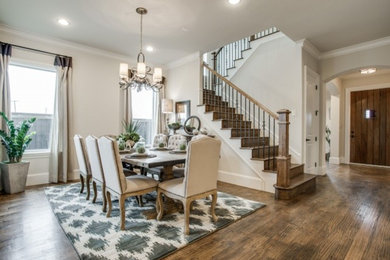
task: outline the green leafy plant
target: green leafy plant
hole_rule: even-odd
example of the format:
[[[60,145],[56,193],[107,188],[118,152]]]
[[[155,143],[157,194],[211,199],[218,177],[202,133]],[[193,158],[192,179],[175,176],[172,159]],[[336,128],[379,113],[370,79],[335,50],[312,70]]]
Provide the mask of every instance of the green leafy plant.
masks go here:
[[[140,137],[138,133],[137,134],[138,129],[139,131],[140,125],[139,121],[133,121],[129,123],[127,123],[123,121],[122,124],[125,131],[126,132],[122,133],[118,136],[118,140],[121,139],[125,142],[129,140],[131,140],[135,143],[139,141]]]
[[[186,144],[180,144],[179,149],[183,151],[186,150],[186,146],[187,148]]]
[[[328,144],[330,145],[331,139],[330,140],[331,130],[329,129],[330,128],[326,126],[325,132],[326,134],[325,138]]]
[[[29,131],[36,119],[37,118],[32,118],[28,120],[24,120],[19,126],[15,126],[14,121],[8,119],[4,112],[0,112],[1,117],[4,119],[8,128],[8,133],[3,130],[0,130],[0,134],[1,142],[5,147],[10,163],[15,163],[20,162],[25,151],[28,146],[32,140],[32,136],[37,133],[33,132],[29,133]]]
[[[177,122],[173,122],[175,123],[168,124],[168,128],[175,130],[177,130],[181,128],[182,127],[181,123]]]

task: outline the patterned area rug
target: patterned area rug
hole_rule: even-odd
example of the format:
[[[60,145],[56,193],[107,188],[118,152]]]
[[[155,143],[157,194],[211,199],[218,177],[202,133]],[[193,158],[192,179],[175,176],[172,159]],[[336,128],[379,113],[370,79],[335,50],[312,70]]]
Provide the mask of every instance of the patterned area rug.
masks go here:
[[[157,259],[167,255],[183,247],[192,242],[210,234],[215,231],[224,227],[264,206],[262,203],[248,200],[225,193],[219,192],[216,210],[217,222],[212,222],[209,212],[211,200],[196,200],[190,216],[190,235],[186,236],[183,233],[184,215],[180,213],[165,215],[161,221],[153,219],[147,220],[141,212],[155,209],[155,200],[156,194],[143,195],[144,207],[139,207],[134,197],[126,200],[126,231],[120,231],[119,226],[120,219],[119,214],[118,200],[114,200],[111,218],[107,218],[102,211],[102,203],[100,190],[95,204],[85,200],[85,194],[80,194],[80,183],[67,185],[50,187],[45,189],[46,195],[56,216],[63,230],[74,246],[81,259]]]

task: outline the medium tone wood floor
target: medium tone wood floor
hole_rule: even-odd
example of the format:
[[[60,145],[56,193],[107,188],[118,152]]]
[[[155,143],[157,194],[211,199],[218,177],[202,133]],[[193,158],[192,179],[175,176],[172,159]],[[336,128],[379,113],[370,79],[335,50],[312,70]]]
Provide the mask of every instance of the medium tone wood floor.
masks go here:
[[[272,194],[248,189],[224,183],[219,183],[219,190],[250,199],[264,202],[268,206],[223,229],[186,247],[171,255],[166,259],[336,259],[390,259],[390,169],[343,165],[345,166],[330,166],[327,171],[329,175],[317,178],[317,192],[311,195],[304,195],[292,201],[275,201]],[[0,197],[0,259],[77,259],[77,255],[58,224],[45,197],[42,186],[29,189],[23,194]]]

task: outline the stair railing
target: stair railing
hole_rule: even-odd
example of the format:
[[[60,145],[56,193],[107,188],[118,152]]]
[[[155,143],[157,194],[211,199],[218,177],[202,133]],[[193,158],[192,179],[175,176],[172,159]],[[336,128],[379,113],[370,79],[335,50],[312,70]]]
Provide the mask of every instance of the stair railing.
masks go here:
[[[228,127],[233,129],[232,136],[243,137],[245,146],[252,146],[248,143],[254,143],[258,144],[257,154],[259,158],[264,158],[264,168],[268,170],[277,170],[278,176],[276,186],[285,187],[289,184],[290,155],[289,154],[289,110],[280,110],[277,114],[273,112],[237,86],[204,63],[201,66],[202,76],[202,81],[200,89],[200,103],[211,107],[213,112],[213,119],[220,119],[227,120]],[[276,151],[276,145],[278,145],[278,155]],[[278,127],[275,125],[278,120]],[[276,134],[279,130],[279,136]]]
[[[276,27],[272,27],[238,41],[233,42],[226,45],[220,48],[216,51],[211,53],[213,57],[213,69],[226,78],[228,75],[228,69],[234,68],[235,64],[235,61],[243,58],[242,52],[251,48],[250,43],[253,41],[266,37],[280,31]]]

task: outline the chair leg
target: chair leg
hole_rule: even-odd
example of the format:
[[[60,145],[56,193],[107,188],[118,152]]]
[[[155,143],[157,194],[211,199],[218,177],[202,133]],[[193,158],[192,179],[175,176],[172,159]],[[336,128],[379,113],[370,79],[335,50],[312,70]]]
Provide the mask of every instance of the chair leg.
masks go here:
[[[119,203],[120,207],[120,228],[121,230],[125,230],[125,198],[122,194],[120,197]]]
[[[91,177],[87,175],[86,179],[87,193],[86,200],[89,200],[90,196],[90,181]]]
[[[96,183],[93,179],[92,181],[94,194],[93,198],[92,203],[95,203],[97,198],[97,188]]]
[[[141,207],[143,207],[143,204],[142,195],[138,195],[140,196],[137,196],[138,200],[138,205]]]
[[[215,214],[215,210],[217,199],[217,192],[216,192],[212,194],[211,212],[212,218],[215,223],[218,219],[218,218]]]
[[[107,212],[106,217],[110,217],[111,213],[112,207],[111,195],[109,191],[106,191],[106,196],[108,204],[108,208]]]
[[[157,215],[157,220],[161,220],[163,216],[163,210],[164,212],[163,207],[162,197],[162,193],[158,188],[157,195],[157,199],[156,204],[158,204],[158,207],[156,207],[156,211],[158,208]]]
[[[83,175],[80,174],[80,180],[81,186],[80,193],[83,193],[84,189],[84,179]]]
[[[184,202],[183,200],[184,210],[184,219],[185,217],[184,226],[184,233],[185,235],[189,235],[189,224],[190,210],[191,200],[187,199],[186,198]]]
[[[105,183],[103,183],[102,188],[103,205],[103,207],[102,211],[105,212],[107,211],[107,202],[106,191],[106,187]]]

